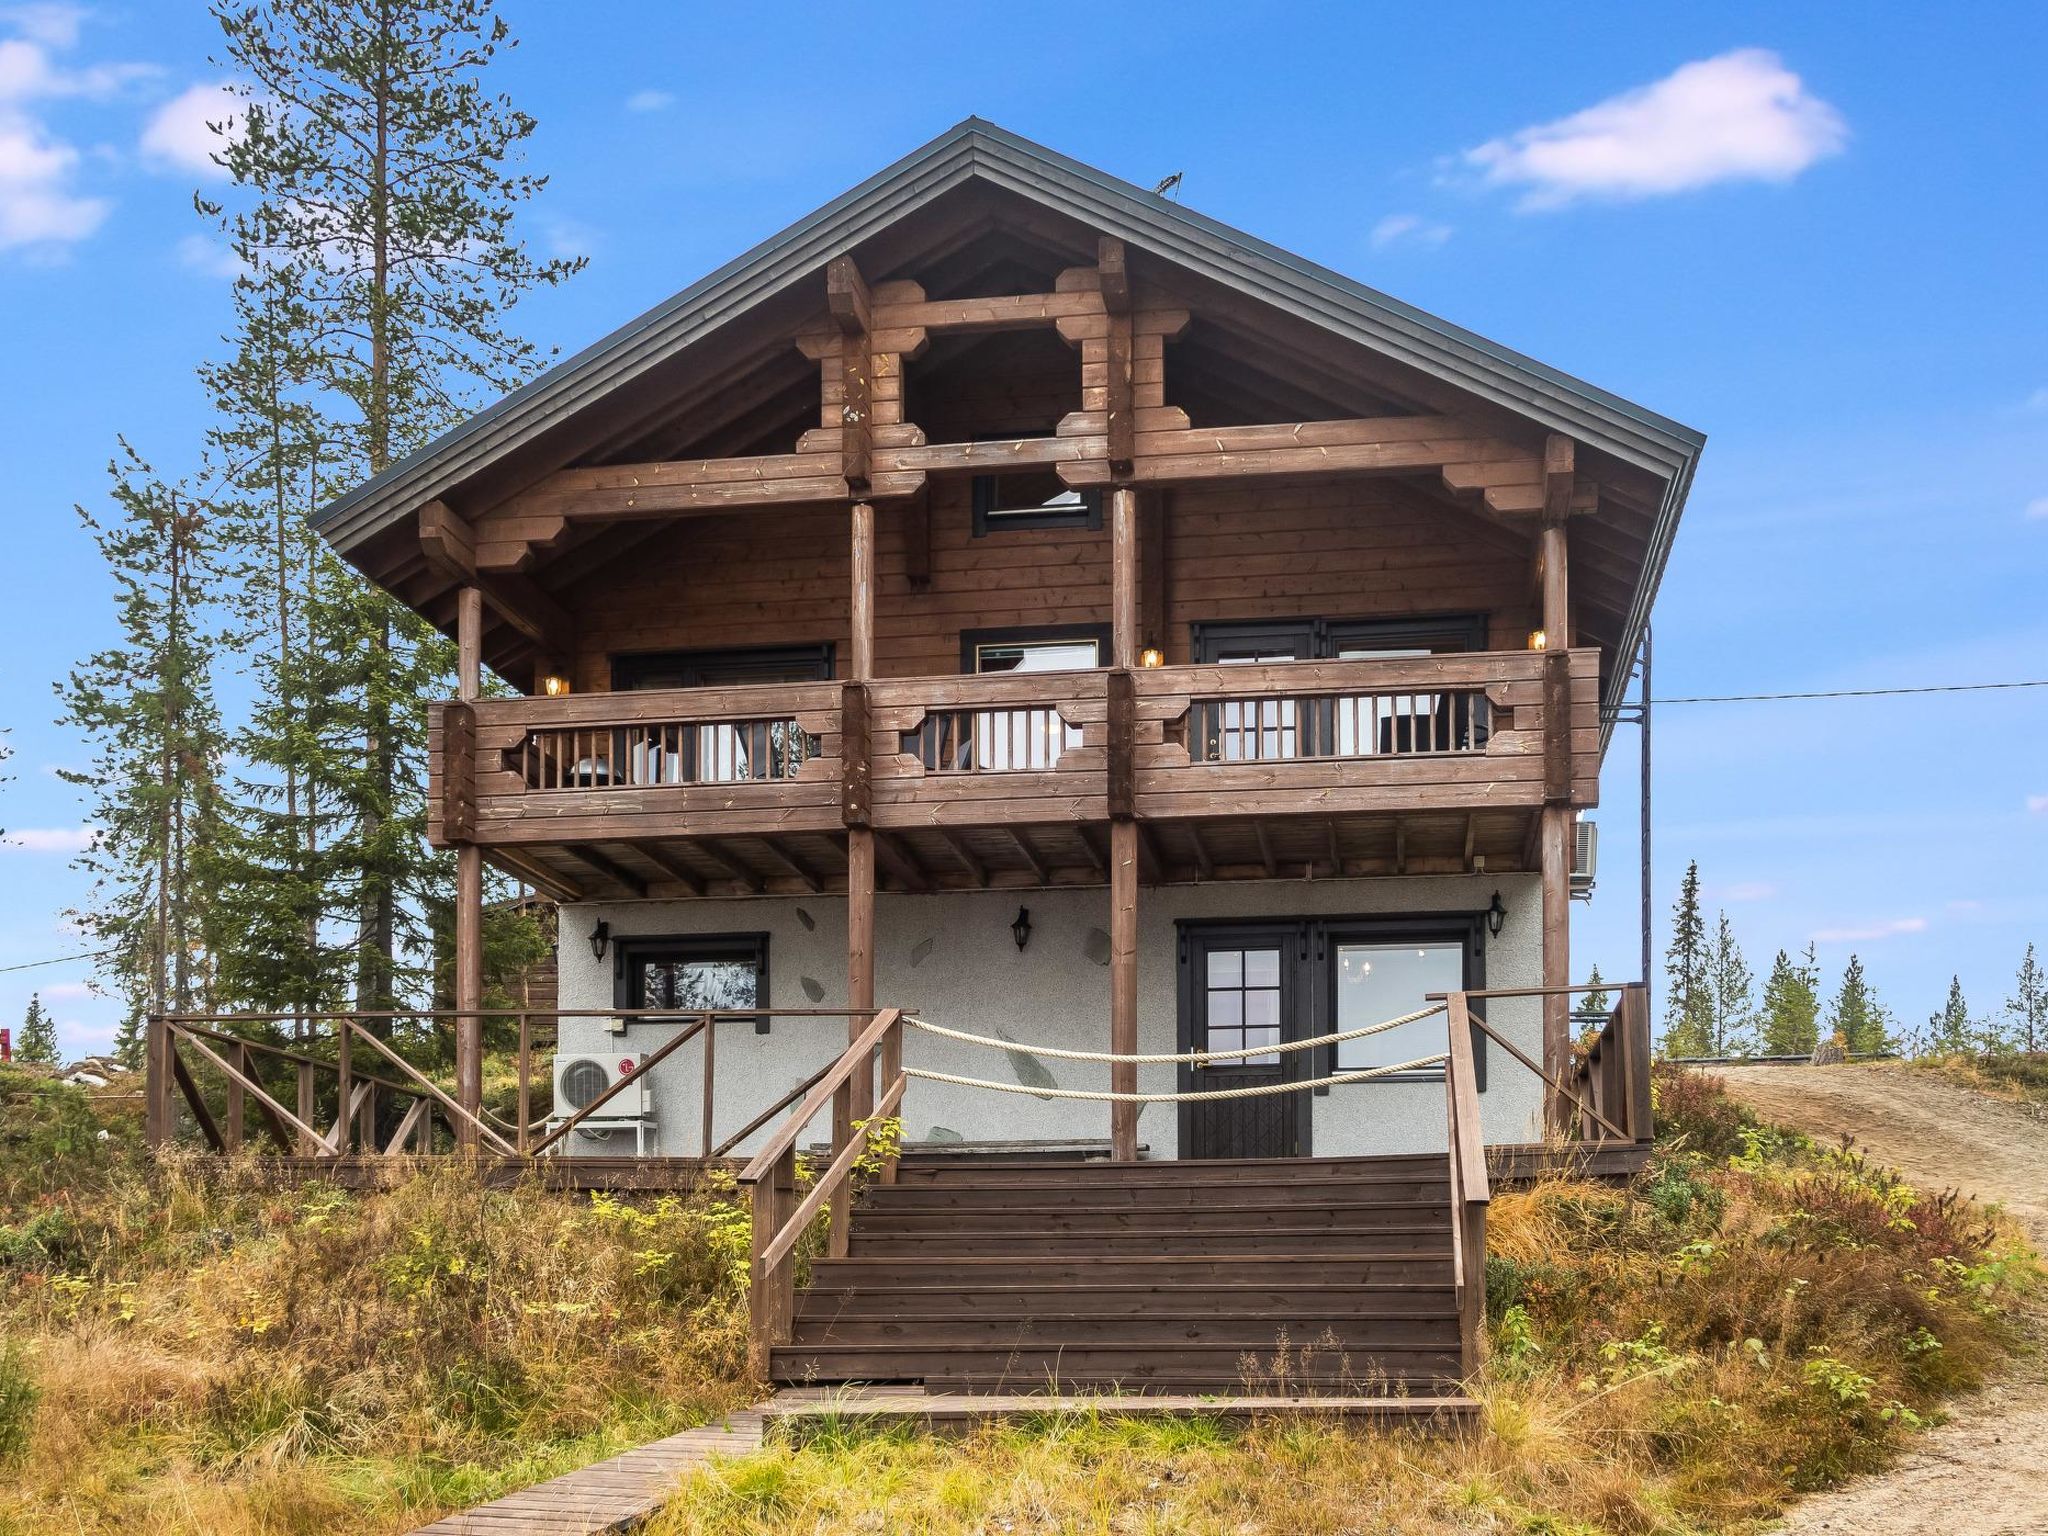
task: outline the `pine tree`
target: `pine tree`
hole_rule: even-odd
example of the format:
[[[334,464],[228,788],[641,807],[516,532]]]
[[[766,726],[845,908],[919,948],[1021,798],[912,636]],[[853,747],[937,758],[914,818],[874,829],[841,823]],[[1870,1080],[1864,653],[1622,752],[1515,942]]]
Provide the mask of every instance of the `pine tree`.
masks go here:
[[[32,994],[16,1044],[14,1054],[19,1061],[55,1066],[60,1063],[59,1048],[54,1020],[43,1008],[38,994]]]
[[[1953,975],[1944,1006],[1929,1018],[1924,1044],[1925,1053],[1945,1055],[1969,1052],[1975,1044],[1976,1037],[1958,976]]]
[[[2013,1047],[2030,1053],[2039,1052],[2048,1041],[2048,974],[2037,961],[2034,946],[2029,943],[2015,979],[2015,992],[2005,1003],[2004,1012],[2009,1024],[2004,1034]]]
[[[1753,976],[1744,959],[1725,911],[1720,911],[1708,961],[1711,1055],[1724,1056],[1748,1054],[1754,1047],[1755,1005]]]
[[[1841,1038],[1850,1053],[1874,1053],[1893,1048],[1891,1017],[1867,982],[1859,956],[1851,954],[1840,987],[1830,1006],[1827,1022],[1830,1033]]]
[[[1712,995],[1708,948],[1700,904],[1700,883],[1696,860],[1689,863],[1674,910],[1672,939],[1666,955],[1667,994],[1664,1048],[1672,1056],[1701,1056],[1713,1054]]]
[[[489,0],[281,0],[269,6],[217,5],[226,65],[243,82],[239,131],[215,156],[237,186],[227,202],[199,206],[220,222],[247,275],[240,281],[243,336],[233,364],[215,380],[276,452],[281,415],[268,394],[280,370],[300,411],[286,435],[320,450],[313,497],[378,473],[461,416],[477,392],[502,393],[528,378],[545,358],[500,323],[524,292],[566,279],[582,261],[534,262],[511,229],[515,211],[545,184],[512,168],[536,123],[481,83],[510,34]],[[352,900],[357,1008],[392,1007],[404,989],[424,983],[432,962],[427,907],[447,878],[446,863],[424,846],[425,724],[418,700],[445,689],[452,648],[414,613],[320,554],[309,558],[296,653],[268,699],[282,730],[296,702],[324,701],[316,719],[262,760],[285,810],[282,821],[256,817],[242,859],[283,873],[271,932],[306,932],[289,973],[247,980],[258,990],[317,993],[331,985],[310,903],[346,893]],[[294,827],[289,799],[295,785],[319,801]],[[261,346],[251,344],[256,316],[267,334]]]
[[[1784,950],[1778,951],[1763,993],[1761,1018],[1762,1048],[1769,1055],[1810,1055],[1817,1043],[1819,1004],[1819,972],[1813,944],[1809,944],[1799,964],[1793,962]]]
[[[114,516],[104,522],[79,509],[115,579],[120,639],[82,662],[57,688],[65,706],[62,722],[82,729],[94,750],[92,769],[62,776],[88,791],[88,817],[97,837],[77,863],[95,878],[90,904],[78,919],[105,955],[99,963],[128,1007],[119,1047],[131,1063],[138,1049],[140,1021],[150,1012],[193,1010],[211,1001],[216,913],[204,874],[218,829],[217,769],[224,746],[209,675],[213,637],[204,625],[217,551],[209,518],[177,488],[167,485],[125,444],[112,469]]]
[[[1587,989],[1581,1001],[1582,1010],[1589,1015],[1609,1013],[1613,1006],[1611,995],[1596,962],[1590,969],[1587,981]]]

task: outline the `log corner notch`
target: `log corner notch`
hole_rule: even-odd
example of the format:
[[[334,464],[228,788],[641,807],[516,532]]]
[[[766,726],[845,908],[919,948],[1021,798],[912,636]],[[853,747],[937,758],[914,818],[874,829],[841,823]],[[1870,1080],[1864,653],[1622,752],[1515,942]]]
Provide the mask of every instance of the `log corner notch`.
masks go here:
[[[841,473],[853,498],[865,497],[871,489],[871,458],[873,411],[872,301],[868,286],[850,254],[833,258],[826,271],[827,306],[840,336],[841,405],[839,410]]]
[[[1131,476],[1135,459],[1134,341],[1131,286],[1124,243],[1115,237],[1104,236],[1099,240],[1097,274],[1108,323],[1106,342],[1106,456],[1112,477],[1120,482]]]
[[[540,670],[575,653],[573,620],[567,610],[527,575],[484,570],[475,527],[441,500],[426,502],[418,512],[418,536],[423,559],[434,572],[459,588],[472,587],[480,592],[483,601],[500,619],[527,640],[544,659]]]

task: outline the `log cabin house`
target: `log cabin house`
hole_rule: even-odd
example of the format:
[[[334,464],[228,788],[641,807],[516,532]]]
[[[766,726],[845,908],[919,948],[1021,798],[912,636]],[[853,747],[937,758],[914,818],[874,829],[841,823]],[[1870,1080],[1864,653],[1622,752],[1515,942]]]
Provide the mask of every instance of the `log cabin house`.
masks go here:
[[[1060,1265],[1085,1251],[1100,1317],[1010,1371],[1214,1389],[1262,1332],[1211,1296],[1165,1357],[1113,1321],[1128,1288],[1245,1286],[1288,1267],[1305,1285],[1443,1287],[1397,1327],[1329,1305],[1261,1314],[1330,1320],[1385,1375],[1445,1380],[1469,1354],[1486,1154],[1576,1122],[1633,1145],[1647,1137],[1647,1022],[1633,988],[1589,1060],[1574,1057],[1567,991],[1574,854],[1703,438],[1688,428],[985,122],[971,119],[572,358],[324,510],[317,527],[351,563],[461,642],[461,696],[433,708],[432,840],[458,853],[456,1008],[478,1008],[481,867],[488,862],[560,902],[560,1030],[550,1148],[566,1157],[754,1153],[761,1360],[789,1379],[903,1378],[985,1385],[1004,1374],[946,1330],[969,1292],[1006,1261],[1004,1295],[1083,1283]],[[835,1202],[826,1324],[772,1288],[818,1199]],[[923,1265],[934,1320],[917,1346],[859,1329],[890,1266]],[[843,1176],[877,1101],[905,1138],[881,1205],[846,1213]],[[796,1135],[827,1101],[836,1115],[826,1178],[801,1203],[791,1175]],[[453,1098],[475,1108],[480,1056],[471,1012]],[[1171,1228],[1194,1269],[1111,1275],[1123,1259],[1166,1262]],[[482,697],[483,666],[517,694]]]

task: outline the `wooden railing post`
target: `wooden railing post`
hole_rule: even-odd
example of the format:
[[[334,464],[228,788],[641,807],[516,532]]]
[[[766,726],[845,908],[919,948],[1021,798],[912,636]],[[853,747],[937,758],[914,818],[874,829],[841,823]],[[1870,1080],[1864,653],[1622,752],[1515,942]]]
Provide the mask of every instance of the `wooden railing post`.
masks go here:
[[[878,1097],[901,1083],[903,1075],[903,1023],[900,1011],[883,1039],[880,1051]],[[890,1184],[896,1183],[900,1146],[900,1135],[881,1169],[880,1182]]]
[[[226,1151],[238,1152],[243,1148],[245,1131],[245,1092],[241,1083],[230,1076],[226,1083],[224,1138]],[[226,1054],[230,1062],[239,1073],[250,1075],[251,1059],[247,1046],[239,1043],[228,1047]]]
[[[701,1075],[701,1156],[707,1161],[711,1158],[714,1141],[713,1121],[715,1100],[715,1039],[717,1020],[714,1015],[706,1015],[703,1039]]]
[[[1623,988],[1619,1006],[1619,1027],[1615,1033],[1624,1050],[1621,1076],[1626,1112],[1624,1123],[1635,1143],[1648,1144],[1654,1138],[1654,1115],[1651,1081],[1651,1045],[1647,985],[1633,982]]]
[[[522,1011],[518,1018],[518,1124],[515,1144],[520,1155],[527,1155],[530,1134],[531,1114],[531,1070],[532,1064],[531,1015]],[[431,1110],[426,1125],[426,1134],[431,1135]]]
[[[314,1125],[316,1110],[316,1093],[315,1064],[309,1060],[300,1060],[296,1065],[296,1116],[303,1126]],[[298,1155],[309,1157],[317,1156],[322,1149],[316,1138],[302,1129],[298,1135]]]
[[[332,1155],[339,1156],[349,1151],[352,1129],[351,1101],[353,1086],[352,1063],[352,1044],[354,1025],[345,1018],[337,1021],[337,1069],[338,1087],[337,1118],[327,1151]]]
[[[173,1087],[170,1054],[170,1026],[162,1016],[150,1015],[145,1025],[145,1144],[153,1150],[167,1145],[172,1138],[173,1116],[171,1093]]]
[[[766,1258],[769,1248],[785,1224],[794,1204],[796,1152],[793,1143],[777,1157],[768,1175],[752,1186],[753,1259],[751,1268],[749,1301],[750,1321],[749,1366],[754,1375],[765,1379],[770,1371],[772,1347],[788,1340],[793,1309],[793,1254],[787,1254],[771,1264]]]
[[[1454,1250],[1462,1364],[1468,1375],[1478,1370],[1485,1303],[1485,1222],[1490,1189],[1476,1087],[1476,1066],[1468,998],[1463,992],[1452,992],[1446,999],[1448,1046],[1446,1064],[1447,1128],[1453,1183]]]

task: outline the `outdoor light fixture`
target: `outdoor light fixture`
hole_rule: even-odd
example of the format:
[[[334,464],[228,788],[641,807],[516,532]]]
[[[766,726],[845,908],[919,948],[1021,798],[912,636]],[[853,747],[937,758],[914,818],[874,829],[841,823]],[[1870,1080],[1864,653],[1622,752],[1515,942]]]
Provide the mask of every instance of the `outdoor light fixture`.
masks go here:
[[[597,960],[602,961],[607,953],[611,937],[608,922],[600,919],[593,927],[590,937],[590,943],[593,954]]]
[[[1500,892],[1496,889],[1493,893],[1490,904],[1485,914],[1487,928],[1490,935],[1496,937],[1500,934],[1507,914]]]
[[[557,674],[548,674],[542,678],[542,688],[547,697],[560,697],[571,692],[569,680],[565,677]]]
[[[1539,628],[1530,632],[1528,639],[1528,649],[1535,651],[1544,651],[1547,647],[1547,635],[1545,630]]]
[[[1026,947],[1031,933],[1031,924],[1028,908],[1020,906],[1018,914],[1009,927],[1017,947],[1021,951]]]
[[[1163,666],[1164,659],[1162,650],[1155,646],[1146,646],[1141,650],[1139,660],[1141,667],[1147,669],[1155,669]]]

